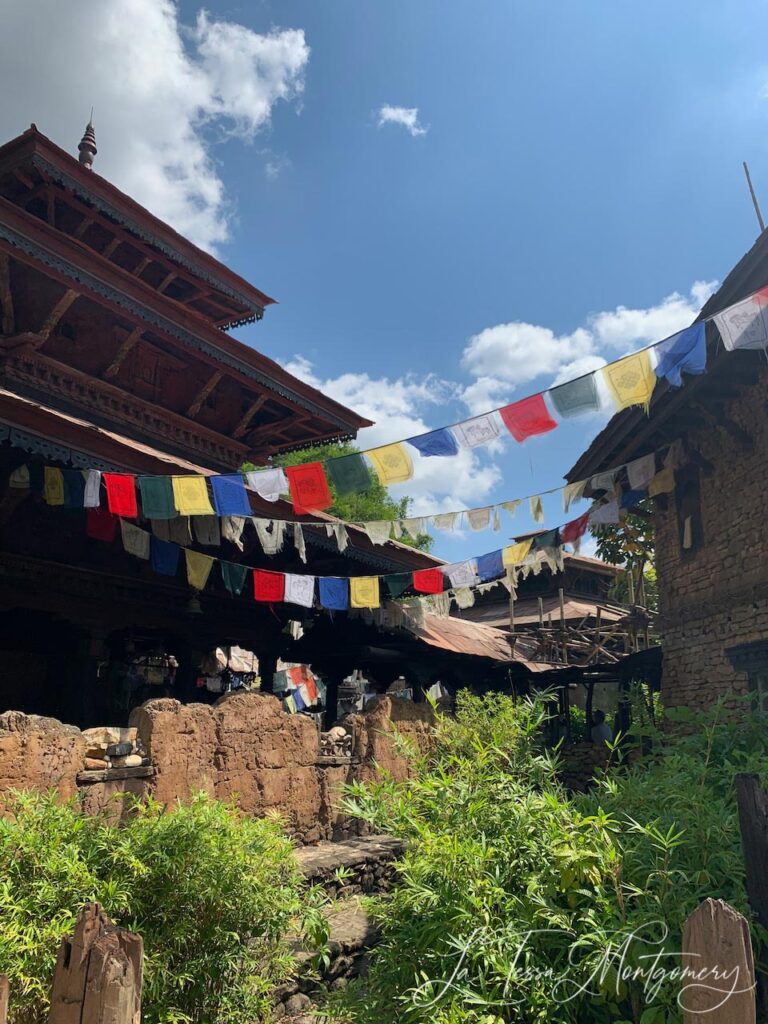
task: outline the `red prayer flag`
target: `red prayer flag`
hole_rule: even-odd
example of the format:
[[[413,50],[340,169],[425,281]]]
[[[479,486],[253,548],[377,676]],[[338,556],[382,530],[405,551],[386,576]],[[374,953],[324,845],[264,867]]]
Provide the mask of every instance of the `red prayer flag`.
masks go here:
[[[573,543],[583,536],[587,529],[590,515],[590,511],[586,511],[583,515],[568,523],[560,529],[560,541],[563,543]]]
[[[100,541],[109,542],[113,541],[116,533],[118,518],[106,509],[89,507],[86,511],[86,532],[89,537]]]
[[[285,579],[284,574],[263,570],[254,570],[253,576],[254,584],[254,596],[256,601],[271,603],[284,601]]]
[[[413,586],[415,590],[421,593],[432,594],[443,593],[444,585],[443,573],[439,568],[414,571],[413,576]]]
[[[290,492],[295,512],[299,514],[312,510],[320,511],[329,507],[333,502],[324,470],[320,461],[306,464],[286,467],[285,472],[288,479]]]
[[[316,700],[318,695],[314,677],[309,673],[307,673],[304,683],[309,697],[312,702]]]
[[[509,405],[499,411],[505,425],[516,441],[521,442],[528,437],[548,432],[556,427],[557,423],[550,414],[542,394],[538,394]]]
[[[104,473],[103,478],[106,488],[108,509],[112,514],[127,518],[137,518],[138,514],[135,480],[133,475],[109,473]]]

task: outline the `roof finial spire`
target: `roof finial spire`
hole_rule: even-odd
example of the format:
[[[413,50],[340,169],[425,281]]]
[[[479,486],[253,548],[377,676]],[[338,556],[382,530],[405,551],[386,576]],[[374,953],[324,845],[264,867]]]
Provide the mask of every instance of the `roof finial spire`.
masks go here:
[[[91,115],[82,138],[78,146],[80,164],[87,169],[92,169],[94,158],[97,152],[95,133],[93,125],[93,108],[91,108]]]

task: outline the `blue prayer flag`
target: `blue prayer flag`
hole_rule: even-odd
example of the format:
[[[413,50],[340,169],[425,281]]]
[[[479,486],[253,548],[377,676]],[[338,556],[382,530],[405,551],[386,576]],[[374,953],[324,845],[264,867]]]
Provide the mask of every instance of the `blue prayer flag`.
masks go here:
[[[232,475],[211,476],[211,481],[215,511],[220,516],[250,516],[252,512],[241,474],[230,474]]]
[[[417,449],[423,456],[452,456],[458,453],[458,444],[452,432],[447,428],[442,428],[426,434],[408,439],[408,443]]]
[[[636,490],[627,490],[622,496],[620,502],[620,507],[625,510],[631,509],[647,496],[647,491],[638,489]]]
[[[319,596],[321,606],[329,610],[346,610],[349,606],[349,583],[347,578],[319,577]]]
[[[169,576],[175,576],[177,571],[181,547],[176,543],[163,541],[153,535],[150,538],[150,559],[152,569],[157,573]]]
[[[504,570],[502,553],[502,549],[497,550],[483,555],[477,558],[477,573],[481,582],[486,582],[495,579],[504,574]]]
[[[706,343],[705,324],[702,320],[656,346],[657,363],[655,369],[656,377],[666,379],[671,386],[676,388],[682,385],[681,372],[698,375],[704,373],[706,366]]]

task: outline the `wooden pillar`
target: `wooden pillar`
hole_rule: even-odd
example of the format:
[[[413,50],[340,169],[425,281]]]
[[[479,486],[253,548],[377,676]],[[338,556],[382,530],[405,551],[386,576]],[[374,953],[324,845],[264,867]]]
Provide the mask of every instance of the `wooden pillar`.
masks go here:
[[[0,1024],[7,1024],[9,1000],[9,981],[7,975],[0,975]]]
[[[684,1024],[700,1024],[703,1020],[711,1024],[756,1024],[756,1004],[754,986],[754,961],[748,925],[744,917],[724,901],[707,898],[687,919],[683,927],[682,967],[694,972],[694,979],[686,981],[680,997],[683,1010]],[[696,976],[704,980],[697,982]]]

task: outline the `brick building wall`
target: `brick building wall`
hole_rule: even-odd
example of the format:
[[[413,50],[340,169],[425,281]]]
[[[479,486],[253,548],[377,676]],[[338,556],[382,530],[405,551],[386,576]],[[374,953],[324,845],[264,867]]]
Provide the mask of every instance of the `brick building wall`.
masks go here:
[[[657,566],[664,659],[662,694],[666,706],[708,707],[718,696],[748,691],[748,674],[737,669],[726,651],[734,646],[768,639],[768,373],[763,372],[727,409],[727,416],[755,439],[752,451],[746,451],[740,441],[721,428],[708,424],[688,434],[690,445],[715,467],[711,475],[700,474],[700,546],[693,552],[684,552],[681,541],[680,488],[656,509]]]

